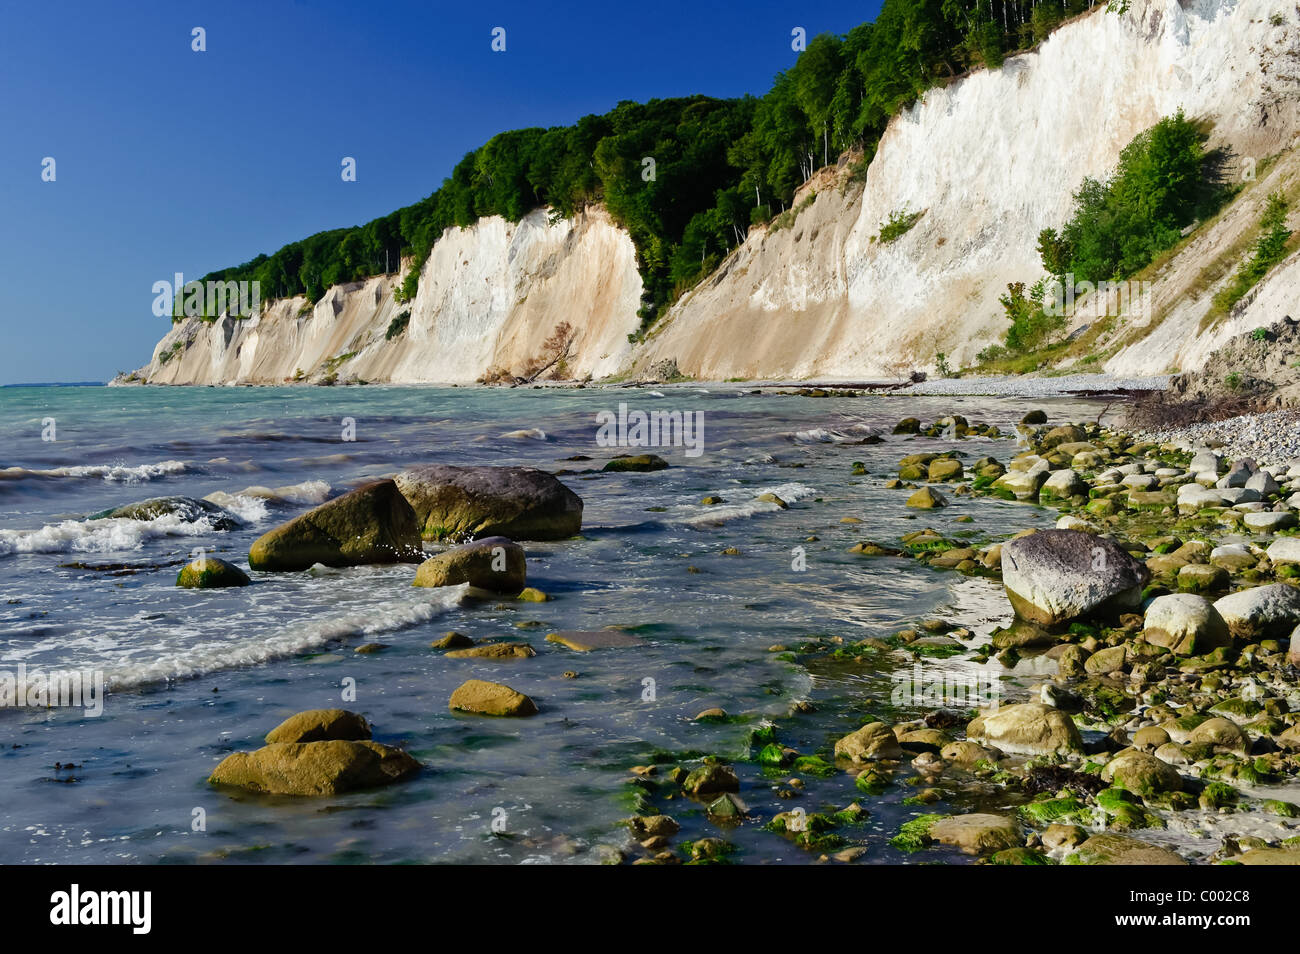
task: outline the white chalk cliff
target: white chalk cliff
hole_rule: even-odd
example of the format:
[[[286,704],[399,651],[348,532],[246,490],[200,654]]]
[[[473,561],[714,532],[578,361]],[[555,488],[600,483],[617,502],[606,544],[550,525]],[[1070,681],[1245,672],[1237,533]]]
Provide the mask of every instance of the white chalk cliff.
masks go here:
[[[1222,340],[1300,308],[1300,252],[1279,266],[1225,319],[1205,322],[1213,293],[1247,253],[1266,194],[1279,188],[1295,197],[1300,170],[1300,9],[1269,0],[1134,0],[1127,14],[1110,14],[1101,5],[1060,28],[1035,50],[931,91],[891,122],[862,182],[850,182],[847,166],[823,170],[802,188],[795,205],[816,194],[785,229],[755,228],[715,271],[659,318],[645,342],[631,346],[641,288],[630,238],[599,209],[553,224],[538,210],[515,226],[495,218],[443,235],[425,265],[405,333],[388,342],[384,334],[397,313],[390,277],[330,290],[306,317],[302,299],[275,303],[256,321],[181,322],[161,341],[140,376],[153,383],[278,383],[302,375],[413,383],[472,381],[491,366],[517,366],[537,351],[558,322],[568,320],[578,332],[569,376],[641,373],[671,358],[683,373],[700,378],[872,378],[932,365],[938,351],[959,367],[1006,331],[999,298],[1010,281],[1031,282],[1043,274],[1035,247],[1039,230],[1064,223],[1082,178],[1106,176],[1131,138],[1178,109],[1211,125],[1211,144],[1231,150],[1230,175],[1257,164],[1259,179],[1153,272],[1149,316],[1129,315],[1111,325],[1094,346],[1106,371],[1150,374],[1199,367]],[[875,240],[883,222],[903,211],[922,213],[913,228],[889,244]]]
[[[560,322],[568,320],[575,330],[575,355],[566,370],[575,377],[610,375],[630,358],[629,333],[636,331],[642,284],[631,239],[600,209],[552,224],[544,210],[536,210],[514,225],[498,217],[485,218],[467,229],[449,229],[435,245],[423,269],[416,297],[404,305],[394,299],[397,276],[383,276],[329,289],[315,305],[301,297],[266,303],[259,317],[208,322],[193,317],[176,323],[156,346],[152,362],[137,374],[156,384],[279,384],[293,381],[350,380],[397,383],[472,382],[491,366],[516,367],[542,352],[542,344]],[[389,337],[393,321],[408,312],[405,329]]]

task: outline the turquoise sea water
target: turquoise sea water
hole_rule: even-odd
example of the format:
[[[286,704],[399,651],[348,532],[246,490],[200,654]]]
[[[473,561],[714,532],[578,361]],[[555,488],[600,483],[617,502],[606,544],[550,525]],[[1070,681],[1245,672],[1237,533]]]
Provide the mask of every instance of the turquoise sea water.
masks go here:
[[[781,719],[783,743],[822,752],[890,693],[889,667],[807,667],[768,648],[817,638],[883,636],[936,614],[985,631],[1008,611],[998,586],[901,559],[862,559],[844,551],[864,538],[886,543],[924,525],[981,540],[1052,522],[1054,513],[1015,503],[955,497],[953,507],[919,516],[903,508],[903,492],[882,489],[902,454],[951,446],[940,440],[889,436],[897,419],[959,413],[1008,428],[1028,408],[1011,399],[781,396],[725,385],[708,388],[545,390],[398,388],[0,388],[0,669],[102,671],[110,688],[101,717],[66,708],[0,710],[0,862],[584,862],[627,842],[628,769],[658,751],[711,753],[737,760],[743,798],[760,820],[792,807],[748,758],[748,734],[767,718]],[[413,589],[411,566],[254,575],[253,586],[224,592],[176,589],[175,574],[196,546],[245,566],[249,543],[270,527],[359,482],[425,462],[529,465],[549,470],[594,468],[621,449],[597,446],[597,414],[623,401],[634,409],[703,412],[703,454],[656,447],[674,466],[658,473],[563,475],[585,502],[583,535],[570,541],[527,544],[529,582],[556,597],[544,604],[471,600],[459,593]],[[407,747],[427,768],[401,785],[329,799],[261,798],[214,790],[205,777],[226,753],[256,747],[269,729],[297,710],[336,706],[359,710],[374,724],[376,740]],[[242,526],[221,532],[205,522],[86,520],[104,509],[163,494],[203,495],[230,493]],[[808,863],[814,856],[752,822],[721,833],[693,802],[670,807],[686,838],[726,834],[744,862]],[[451,690],[472,676],[506,682],[538,701],[538,717],[502,721],[453,715],[446,709]],[[448,659],[428,645],[448,629],[485,639],[528,641],[539,655],[511,662]],[[896,792],[868,800],[867,862],[908,861],[886,841],[913,812]],[[596,629],[632,625],[644,644],[581,655],[544,640],[550,631]],[[858,795],[850,775],[810,781],[802,808],[842,807]],[[959,451],[1008,459],[1014,442],[971,439]],[[1042,402],[1055,420],[1096,417],[1081,401]],[[738,718],[719,724],[695,724],[694,714],[719,705]],[[285,489],[283,504],[238,494],[253,485]],[[885,429],[884,443],[858,444],[869,426]],[[790,503],[788,511],[755,500],[769,490]],[[786,719],[799,700],[811,700],[817,713]],[[377,640],[390,649],[358,656],[354,647]],[[791,568],[796,547],[804,547],[806,570]],[[356,702],[342,701],[348,680],[356,681]],[[724,506],[702,507],[706,494],[726,498]],[[863,461],[869,476],[851,477],[852,462]],[[504,832],[492,833],[493,813],[506,819]],[[345,418],[354,421],[355,440],[344,440]]]

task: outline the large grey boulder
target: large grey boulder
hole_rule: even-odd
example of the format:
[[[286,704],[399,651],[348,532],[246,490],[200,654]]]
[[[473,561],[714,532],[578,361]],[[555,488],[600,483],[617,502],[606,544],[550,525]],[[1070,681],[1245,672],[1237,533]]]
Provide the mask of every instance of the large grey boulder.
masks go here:
[[[580,531],[583,507],[582,499],[551,474],[533,468],[478,466],[425,465],[407,469],[396,476],[397,486],[414,509],[423,539],[503,535],[514,540],[553,540],[571,537]]]
[[[1220,598],[1214,605],[1227,624],[1233,636],[1253,640],[1286,637],[1300,622],[1300,588],[1283,582],[1248,589]]]
[[[1147,568],[1109,539],[1074,530],[1047,530],[1012,540],[1002,546],[1001,560],[1004,588],[1017,616],[1044,625],[1062,624],[1078,618],[1109,616],[1134,609],[1140,605],[1142,589],[1149,578]]]

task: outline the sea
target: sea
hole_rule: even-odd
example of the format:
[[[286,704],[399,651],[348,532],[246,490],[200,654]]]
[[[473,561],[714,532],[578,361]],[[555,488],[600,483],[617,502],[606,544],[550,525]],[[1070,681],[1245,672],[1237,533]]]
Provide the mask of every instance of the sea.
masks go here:
[[[976,546],[1055,521],[1056,512],[1021,503],[949,494],[950,507],[926,512],[905,508],[906,490],[885,488],[903,454],[954,449],[967,458],[1012,456],[1025,400],[999,397],[805,396],[736,384],[650,388],[265,387],[8,387],[0,390],[0,682],[6,674],[85,673],[105,686],[95,705],[0,707],[0,863],[178,864],[381,863],[602,863],[643,857],[623,822],[645,796],[680,825],[676,843],[722,837],[738,863],[812,864],[820,855],[763,826],[779,811],[833,812],[856,802],[867,811],[846,837],[860,864],[966,859],[940,850],[912,856],[890,844],[900,825],[920,812],[963,811],[979,802],[966,787],[938,785],[938,801],[918,808],[905,766],[885,792],[863,793],[849,771],[807,775],[757,764],[758,738],[832,761],[833,741],[871,718],[907,719],[934,707],[897,700],[897,687],[918,661],[902,651],[836,658],[831,650],[938,619],[969,628],[976,644],[1011,612],[995,581],[932,569],[909,556],[863,557],[848,550],[864,540],[896,548],[903,533],[928,528]],[[585,501],[581,535],[558,542],[526,542],[528,582],[553,597],[542,604],[480,597],[463,588],[415,589],[411,564],[253,574],[250,587],[219,590],[178,589],[175,576],[198,548],[247,568],[248,546],[265,531],[359,484],[417,464],[522,465],[554,472]],[[425,768],[408,782],[331,798],[264,796],[212,787],[207,776],[228,753],[260,747],[267,731],[298,710],[335,707],[362,712],[378,741],[407,749]],[[732,763],[748,818],[724,824],[661,782],[673,766],[695,767],[707,755]],[[681,411],[701,425],[697,446],[621,447],[598,435],[622,411]],[[497,719],[451,713],[449,695],[471,677],[503,682],[535,699],[540,713],[528,719]],[[194,512],[143,520],[94,517],[109,509],[159,496],[216,496],[237,520],[229,530]],[[537,656],[506,661],[449,658],[429,644],[451,630],[481,641],[529,642]],[[1004,439],[892,435],[901,417],[933,421],[949,413],[1000,426]],[[545,638],[550,632],[618,627],[640,638],[635,646],[578,653]],[[672,466],[650,473],[601,473],[612,455],[656,452]],[[1054,421],[1095,419],[1101,405],[1080,397],[1038,401]],[[1033,666],[997,673],[1013,694],[1034,680]],[[960,659],[926,658],[930,670],[971,666]],[[697,722],[695,715],[717,706],[727,717]],[[658,765],[648,783],[631,769]],[[355,653],[365,643],[386,644],[380,653]]]

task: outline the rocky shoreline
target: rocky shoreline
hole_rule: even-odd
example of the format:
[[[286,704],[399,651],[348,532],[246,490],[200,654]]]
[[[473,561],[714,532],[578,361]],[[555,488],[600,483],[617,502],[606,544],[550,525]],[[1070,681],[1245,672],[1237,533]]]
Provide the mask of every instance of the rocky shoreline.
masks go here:
[[[863,859],[872,799],[892,791],[917,811],[893,836],[892,847],[911,854],[942,846],[994,864],[1186,864],[1164,835],[1175,830],[1219,839],[1204,861],[1288,865],[1300,862],[1299,807],[1276,794],[1300,780],[1300,700],[1296,635],[1300,637],[1300,457],[1272,463],[1147,440],[1093,423],[1049,426],[1045,412],[1034,411],[1016,428],[1017,450],[1003,461],[962,451],[966,439],[1012,436],[956,415],[929,422],[905,418],[888,440],[945,439],[953,449],[902,455],[895,476],[876,475],[921,519],[963,497],[987,497],[1060,510],[1055,530],[943,532],[924,527],[894,540],[863,540],[849,550],[861,560],[911,560],[1001,585],[1015,621],[980,636],[957,620],[923,619],[885,639],[828,637],[769,648],[779,658],[816,672],[827,667],[881,674],[908,660],[919,675],[930,666],[978,675],[993,693],[982,709],[943,696],[872,700],[871,713],[822,711],[809,699],[794,702],[787,716],[753,728],[744,759],[700,752],[656,753],[630,768],[628,843],[604,848],[608,862],[725,863],[735,849],[726,834],[737,824],[757,825],[809,852],[808,860],[851,862]],[[551,475],[523,468],[415,468],[336,498],[264,534],[249,554],[254,569],[289,570],[311,563],[420,562],[420,540],[466,540],[422,561],[414,573],[415,586],[465,586],[485,599],[548,600],[548,595],[526,585],[525,551],[515,539],[559,539],[579,532],[582,501]],[[360,715],[332,710],[303,713],[269,735],[266,748],[232,755],[212,773],[212,783],[272,794],[326,795],[410,779],[421,767],[401,750],[373,743]],[[533,716],[540,710],[534,700],[502,683],[473,679],[456,688],[447,706],[465,718]],[[534,656],[527,643],[475,643],[451,632],[432,648],[480,659]],[[580,653],[636,644],[638,636],[612,630],[548,634],[547,640]],[[683,841],[673,806],[685,801],[702,810],[713,833]],[[813,713],[841,730],[818,745],[789,745]],[[240,579],[192,565],[182,570],[178,586],[242,585]],[[772,812],[741,799],[742,782],[758,780],[791,809]],[[944,815],[924,810],[942,800],[954,806],[992,802],[1002,808]],[[605,468],[661,470],[660,458],[616,458]],[[829,801],[850,777],[857,797],[837,808]],[[698,713],[697,722],[740,721],[718,707]],[[1254,823],[1234,834],[1233,817]]]

